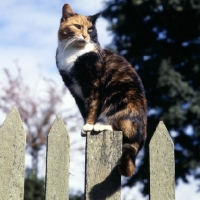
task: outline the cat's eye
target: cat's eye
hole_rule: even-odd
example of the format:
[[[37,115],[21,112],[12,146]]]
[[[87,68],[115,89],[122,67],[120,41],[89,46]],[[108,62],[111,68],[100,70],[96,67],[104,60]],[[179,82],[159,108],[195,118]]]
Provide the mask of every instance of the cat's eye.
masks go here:
[[[90,33],[94,30],[93,29],[92,27],[88,29],[88,33]]]
[[[81,29],[81,25],[77,24],[74,24],[74,25],[77,29]]]

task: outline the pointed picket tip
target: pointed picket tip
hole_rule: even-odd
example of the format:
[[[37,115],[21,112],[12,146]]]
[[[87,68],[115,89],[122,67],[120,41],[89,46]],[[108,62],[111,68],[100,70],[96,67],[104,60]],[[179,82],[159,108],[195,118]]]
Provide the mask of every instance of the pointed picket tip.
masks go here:
[[[0,186],[1,184],[0,191],[0,199],[8,199],[11,195],[15,199],[22,200],[24,192],[24,175],[25,155],[26,135],[21,118],[18,111],[16,107],[14,106],[6,118],[0,129],[0,155],[4,155],[0,157]]]
[[[69,198],[69,191],[68,187],[69,175],[69,163],[70,145],[70,141],[69,136],[64,123],[60,116],[57,116],[56,120],[54,122],[48,135],[47,146],[46,170],[46,200],[53,199],[57,199],[68,200]]]
[[[5,120],[2,125],[2,126],[6,123],[8,122],[12,124],[17,122],[17,125],[22,125],[23,127],[23,125],[20,115],[16,106],[13,106],[12,110],[9,112]],[[18,124],[19,121],[20,124]]]
[[[158,125],[157,126],[156,130],[153,135],[150,142],[150,145],[153,144],[162,138],[163,139],[165,139],[168,143],[169,145],[171,142],[171,145],[169,146],[174,147],[174,144],[166,127],[164,123],[162,122],[164,121],[160,121]]]
[[[69,137],[69,135],[65,125],[61,117],[61,116],[58,115],[55,120],[52,126],[48,135],[48,137],[55,134],[58,135],[67,135],[65,136]]]
[[[175,174],[174,153],[174,145],[172,140],[163,122],[161,121],[158,125],[154,134],[150,142],[149,150],[150,162],[150,195],[151,199],[156,200],[174,200],[175,198]]]
[[[18,110],[16,106],[13,106],[12,109],[9,114],[12,113],[17,113],[20,117]]]

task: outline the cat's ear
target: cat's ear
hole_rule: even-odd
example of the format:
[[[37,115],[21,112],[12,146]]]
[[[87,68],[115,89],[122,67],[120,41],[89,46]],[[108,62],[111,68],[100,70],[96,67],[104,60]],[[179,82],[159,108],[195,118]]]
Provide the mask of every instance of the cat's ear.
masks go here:
[[[100,17],[101,13],[102,12],[98,13],[94,15],[88,17],[89,20],[94,24],[95,24],[96,20]]]
[[[75,15],[75,14],[72,9],[70,5],[69,4],[65,4],[62,9],[62,17],[61,21],[64,21],[68,18]]]

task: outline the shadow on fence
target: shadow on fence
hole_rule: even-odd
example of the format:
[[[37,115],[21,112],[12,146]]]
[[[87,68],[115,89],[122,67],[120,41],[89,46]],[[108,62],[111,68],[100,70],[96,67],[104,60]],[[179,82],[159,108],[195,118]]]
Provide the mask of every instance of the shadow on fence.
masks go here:
[[[121,154],[122,142],[122,132],[117,132],[105,131],[98,134],[94,134],[88,133],[86,140],[86,153],[85,196],[85,200],[102,200],[106,199],[113,200],[121,200],[121,195],[120,187],[121,185],[121,177],[117,170],[116,164]],[[5,200],[23,200],[24,196],[24,168],[26,141],[26,134],[24,130],[22,121],[16,107],[14,107],[10,113],[9,113],[0,129],[0,199]],[[68,133],[61,118],[57,117],[48,135],[47,146],[46,173],[46,200],[65,200],[69,199],[69,192],[68,188],[69,176],[69,160],[70,142]],[[174,148],[173,143],[163,122],[160,122],[151,140],[149,148],[150,150],[150,196],[151,200],[175,200],[174,179]]]

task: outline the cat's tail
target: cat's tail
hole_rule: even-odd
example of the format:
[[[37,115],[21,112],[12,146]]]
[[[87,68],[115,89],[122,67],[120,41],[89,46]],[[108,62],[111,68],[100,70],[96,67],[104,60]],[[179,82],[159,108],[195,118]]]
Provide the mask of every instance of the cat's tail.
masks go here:
[[[130,121],[132,120],[123,119],[118,121],[118,129],[120,129],[123,133],[123,141],[122,154],[120,160],[118,161],[118,165],[119,173],[122,175],[130,177],[131,176],[135,173],[135,163],[136,157],[139,151],[142,147],[144,143],[146,136],[146,119],[142,114],[133,117],[129,116],[129,118],[133,118],[134,120]]]
[[[124,176],[130,177],[131,176],[135,173],[135,160],[138,152],[141,146],[136,143],[131,144],[129,143],[125,143],[124,145],[123,143],[122,155],[118,163],[118,169],[120,174]]]

